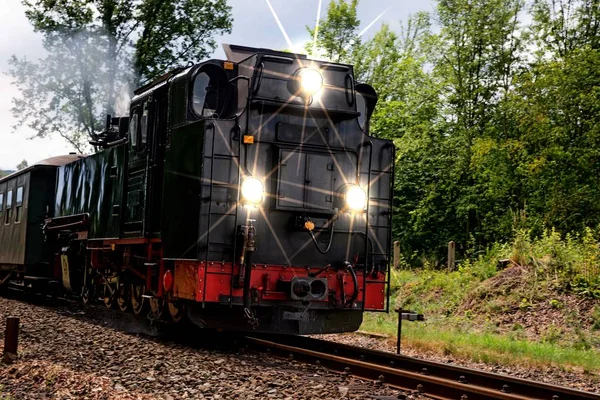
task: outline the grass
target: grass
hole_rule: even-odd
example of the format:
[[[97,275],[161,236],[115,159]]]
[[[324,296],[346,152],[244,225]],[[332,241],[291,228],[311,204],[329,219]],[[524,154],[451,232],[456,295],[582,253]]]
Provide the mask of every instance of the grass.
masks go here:
[[[443,320],[427,322],[405,322],[402,327],[403,345],[418,349],[469,360],[494,364],[537,366],[546,366],[550,365],[565,368],[573,368],[596,374],[600,373],[600,352],[593,350],[583,350],[567,347],[557,346],[551,343],[535,342],[518,339],[510,335],[502,335],[484,332],[466,332],[459,328],[446,325]],[[384,333],[396,338],[397,328],[397,314],[368,313],[361,327],[362,331]]]
[[[516,231],[513,242],[495,244],[475,259],[465,259],[453,271],[437,270],[426,263],[419,269],[413,269],[401,260],[401,270],[393,270],[391,278],[392,308],[400,307],[425,314],[427,322],[407,322],[403,324],[403,346],[474,361],[497,364],[539,366],[554,366],[567,369],[575,368],[600,376],[600,303],[590,308],[575,306],[600,300],[600,230],[587,229],[583,234],[562,236],[554,230],[544,232],[541,236],[534,237],[524,230]],[[361,330],[384,333],[395,338],[397,330],[397,314],[366,314]],[[536,318],[537,324],[532,330],[532,318]],[[505,260],[500,267],[499,260]]]

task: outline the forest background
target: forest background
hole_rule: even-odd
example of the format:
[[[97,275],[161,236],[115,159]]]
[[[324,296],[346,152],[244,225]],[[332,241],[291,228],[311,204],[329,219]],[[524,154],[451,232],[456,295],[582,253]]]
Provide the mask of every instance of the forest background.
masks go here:
[[[600,6],[598,0],[437,0],[434,12],[414,14],[397,32],[384,23],[370,41],[360,41],[356,0],[332,0],[319,26],[316,48],[309,44],[305,50],[314,56],[354,64],[356,79],[373,85],[379,93],[379,103],[371,124],[372,135],[392,139],[397,147],[395,191],[394,238],[400,242],[404,266],[443,266],[448,240],[456,242],[458,260],[474,259],[498,243],[510,242],[524,229],[532,238],[553,230],[563,237],[594,232],[600,223],[600,115]],[[206,58],[215,47],[214,36],[232,29],[231,11],[225,0],[98,0],[52,1],[25,1],[27,16],[37,32],[42,33],[48,57],[38,62],[12,57],[10,73],[22,95],[14,101],[13,113],[20,123],[29,125],[39,136],[60,135],[82,152],[88,139],[102,129],[105,114],[119,109],[131,88],[177,65]]]

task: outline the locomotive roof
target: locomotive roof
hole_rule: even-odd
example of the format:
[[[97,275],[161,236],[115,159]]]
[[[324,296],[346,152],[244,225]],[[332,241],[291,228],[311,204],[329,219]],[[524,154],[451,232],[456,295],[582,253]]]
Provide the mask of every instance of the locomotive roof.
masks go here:
[[[262,48],[257,48],[223,43],[222,46],[226,55],[227,61],[238,63],[250,57],[255,54],[266,54],[285,57],[289,57],[291,56],[300,59],[308,59],[305,54],[294,53]],[[150,81],[138,88],[134,90],[135,97],[143,95],[150,89],[154,89],[167,82],[172,77],[181,75],[187,73],[194,66],[188,65],[188,66],[176,68]]]
[[[278,56],[288,57],[292,56],[296,58],[303,59],[307,59],[307,55],[303,54],[288,52],[281,51],[263,48],[256,48],[252,47],[229,44],[221,44],[228,60],[233,62],[238,63],[250,57],[255,54],[266,54]]]
[[[30,171],[31,170],[40,167],[48,166],[55,167],[59,167],[70,163],[76,161],[85,156],[77,154],[67,154],[69,155],[64,155],[52,157],[39,161],[28,167],[24,169],[15,172],[5,177],[0,178],[0,182],[6,181],[20,175]]]

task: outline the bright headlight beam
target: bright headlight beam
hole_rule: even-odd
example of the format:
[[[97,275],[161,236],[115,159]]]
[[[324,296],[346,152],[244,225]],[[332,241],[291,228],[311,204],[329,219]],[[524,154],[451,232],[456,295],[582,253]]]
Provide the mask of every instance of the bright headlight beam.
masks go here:
[[[284,37],[289,48],[292,49],[294,48],[293,44],[288,35],[279,18],[269,0],[265,0],[281,32]]]
[[[241,193],[245,201],[254,204],[258,204],[262,201],[264,194],[264,186],[262,182],[258,179],[254,177],[247,177],[243,182],[241,186]]]
[[[314,69],[308,68],[301,68],[298,73],[298,77],[300,81],[300,85],[303,92],[309,95],[312,95],[320,91],[323,85],[323,78],[320,72]]]
[[[353,211],[362,211],[366,208],[367,204],[367,195],[364,189],[356,185],[352,185],[346,192],[345,198],[348,208]]]

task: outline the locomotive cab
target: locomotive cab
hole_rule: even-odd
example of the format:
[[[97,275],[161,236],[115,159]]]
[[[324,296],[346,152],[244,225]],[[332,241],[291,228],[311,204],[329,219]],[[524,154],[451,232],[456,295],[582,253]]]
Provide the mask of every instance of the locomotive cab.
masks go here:
[[[171,106],[167,132],[161,233],[167,270],[173,271],[173,284],[168,294],[179,300],[196,300],[188,305],[190,316],[203,325],[239,329],[239,314],[233,313],[228,321],[217,305],[226,305],[254,316],[261,330],[301,333],[357,330],[364,310],[385,310],[389,264],[393,152],[393,144],[368,136],[369,120],[377,101],[377,94],[369,85],[355,83],[351,66],[310,60],[301,55],[229,45],[227,61],[209,61],[181,72],[173,77],[170,90]]]

